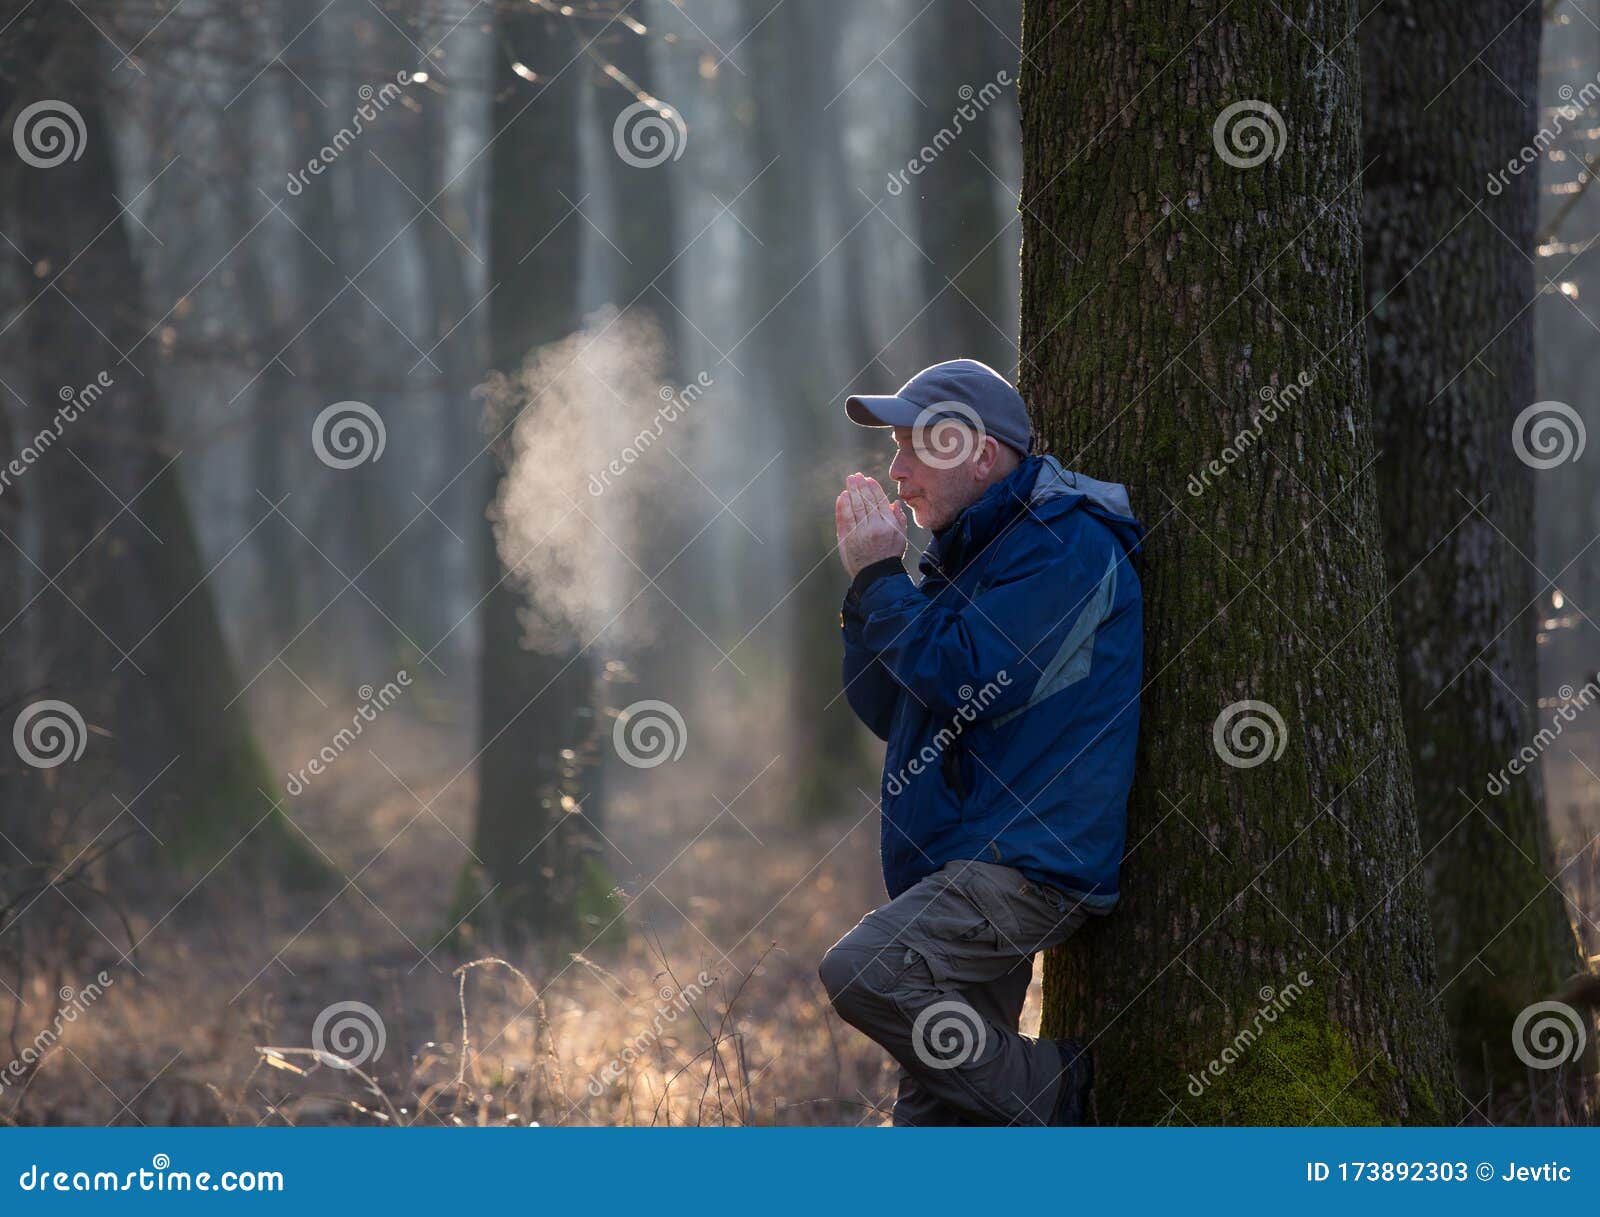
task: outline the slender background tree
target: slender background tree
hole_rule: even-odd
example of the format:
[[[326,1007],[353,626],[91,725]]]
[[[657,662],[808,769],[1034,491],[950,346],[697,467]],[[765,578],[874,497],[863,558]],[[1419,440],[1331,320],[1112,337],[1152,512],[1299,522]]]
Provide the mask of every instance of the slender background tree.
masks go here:
[[[579,645],[556,649],[534,645],[524,613],[534,613],[518,590],[519,566],[534,555],[515,555],[502,562],[490,523],[498,478],[490,478],[491,504],[480,532],[485,583],[479,705],[478,801],[473,846],[488,879],[476,917],[520,938],[533,932],[580,947],[577,904],[585,839],[591,836],[582,816],[599,817],[602,808],[581,788],[579,754],[595,731],[596,663]],[[571,64],[579,47],[560,16],[532,9],[498,14],[493,119],[496,132],[489,201],[490,367],[514,375],[539,346],[565,336],[579,325],[577,213],[576,107],[581,83]],[[510,418],[492,417],[488,423],[496,457],[503,457],[510,439]],[[584,815],[567,812],[581,802]]]

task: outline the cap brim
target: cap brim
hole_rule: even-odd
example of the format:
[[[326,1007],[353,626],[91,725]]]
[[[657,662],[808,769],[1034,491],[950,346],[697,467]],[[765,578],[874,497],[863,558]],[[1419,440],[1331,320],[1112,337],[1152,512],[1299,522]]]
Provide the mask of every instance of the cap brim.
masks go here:
[[[922,410],[913,403],[894,395],[854,395],[847,398],[846,413],[850,420],[859,425],[869,427],[908,427],[914,425]]]

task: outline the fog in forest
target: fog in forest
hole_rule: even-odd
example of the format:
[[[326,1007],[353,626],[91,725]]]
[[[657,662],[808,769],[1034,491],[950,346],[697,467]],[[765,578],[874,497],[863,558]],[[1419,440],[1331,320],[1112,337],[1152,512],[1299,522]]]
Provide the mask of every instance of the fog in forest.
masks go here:
[[[846,395],[892,392],[925,365],[965,355],[1016,381],[1031,351],[1019,349],[1022,4],[1008,0],[883,0],[870,4],[647,0],[574,6],[455,0],[83,3],[47,16],[4,4],[9,114],[38,98],[69,99],[82,124],[41,112],[35,161],[62,139],[82,149],[8,188],[2,350],[6,457],[36,449],[0,493],[8,565],[0,585],[0,675],[7,718],[30,751],[76,754],[0,771],[0,1001],[14,1059],[74,1005],[60,1044],[0,1079],[0,1119],[22,1123],[883,1123],[894,1100],[894,1063],[830,1013],[816,970],[820,953],[883,898],[877,805],[884,747],[852,715],[841,690],[835,495],[853,470],[886,479],[892,441],[845,420]],[[1600,203],[1586,185],[1600,141],[1600,100],[1592,99],[1538,158],[1537,391],[1599,434],[1595,253]],[[1592,453],[1542,470],[1534,481],[1539,722],[1596,677],[1600,496]],[[1600,719],[1581,718],[1540,758],[1548,829],[1578,941],[1599,954]],[[1541,124],[1600,71],[1600,5],[1549,5],[1540,54]],[[1057,457],[1108,479],[1093,445]],[[1037,973],[1022,1027],[1039,1028]],[[329,1068],[330,1045],[362,1068]]]

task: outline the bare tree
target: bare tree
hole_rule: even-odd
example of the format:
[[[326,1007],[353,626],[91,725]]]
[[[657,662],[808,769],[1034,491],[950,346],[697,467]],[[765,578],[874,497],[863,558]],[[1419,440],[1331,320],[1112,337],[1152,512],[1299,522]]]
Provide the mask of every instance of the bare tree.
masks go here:
[[[1545,588],[1532,558],[1534,469],[1516,455],[1514,420],[1535,401],[1532,239],[1537,209],[1535,173],[1513,175],[1495,192],[1483,184],[1536,135],[1540,10],[1506,1],[1463,9],[1420,0],[1371,5],[1361,29],[1366,163],[1363,174],[1367,345],[1377,433],[1380,500],[1403,704],[1445,1001],[1463,1075],[1502,1087],[1527,1080],[1511,1034],[1518,1012],[1552,992],[1581,963],[1561,892],[1553,883],[1542,786],[1537,768],[1501,784],[1491,776],[1537,734],[1537,599]]]
[[[242,703],[181,485],[180,451],[168,442],[141,301],[141,280],[117,196],[99,45],[77,14],[52,8],[22,13],[15,23],[33,50],[12,78],[9,117],[42,99],[64,120],[56,132],[77,155],[58,155],[60,144],[10,170],[5,201],[10,239],[31,265],[31,291],[8,321],[24,354],[18,385],[40,430],[51,430],[46,412],[75,393],[82,415],[63,427],[27,481],[25,496],[38,544],[6,538],[40,589],[12,631],[29,630],[35,682],[81,714],[104,753],[114,756],[115,792],[124,803],[142,795],[141,812],[169,861],[201,869],[236,851],[300,882],[320,879],[323,869],[265,792],[271,784]]]

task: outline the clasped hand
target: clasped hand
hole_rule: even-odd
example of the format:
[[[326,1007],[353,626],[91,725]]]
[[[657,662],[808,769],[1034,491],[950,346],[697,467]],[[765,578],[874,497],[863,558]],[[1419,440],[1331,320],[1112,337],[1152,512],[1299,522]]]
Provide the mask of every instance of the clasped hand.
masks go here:
[[[853,580],[861,569],[883,559],[902,557],[907,546],[907,522],[900,502],[891,503],[883,489],[874,478],[856,472],[847,477],[845,488],[836,499],[836,526],[840,559],[848,576]]]

